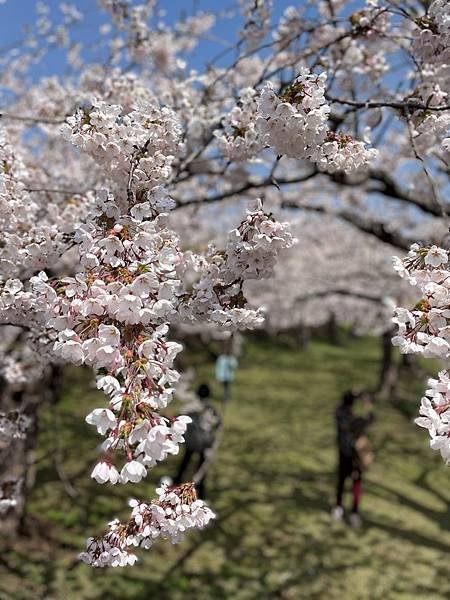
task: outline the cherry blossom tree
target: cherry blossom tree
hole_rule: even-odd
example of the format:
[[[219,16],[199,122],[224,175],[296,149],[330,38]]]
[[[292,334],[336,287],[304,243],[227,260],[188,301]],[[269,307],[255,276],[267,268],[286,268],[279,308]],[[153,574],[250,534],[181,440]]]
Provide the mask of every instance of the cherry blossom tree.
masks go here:
[[[330,313],[367,324],[385,319],[387,295],[400,303],[409,297],[403,286],[394,283],[384,261],[393,246],[405,250],[418,238],[426,245],[413,248],[402,270],[414,285],[436,286],[436,320],[420,339],[416,327],[424,327],[428,304],[421,303],[419,314],[397,311],[403,348],[444,348],[445,310],[446,252],[432,246],[445,236],[450,143],[449,59],[450,5],[444,0],[422,1],[378,0],[304,2],[280,12],[271,0],[240,0],[232,10],[240,27],[235,40],[223,40],[215,34],[230,13],[194,10],[169,23],[154,1],[100,0],[95,9],[105,19],[91,44],[76,38],[86,16],[76,4],[61,3],[56,12],[43,2],[36,3],[36,21],[21,42],[3,50],[0,78],[0,198],[2,230],[0,249],[0,311],[3,390],[0,424],[1,453],[31,435],[45,384],[62,364],[90,365],[107,400],[85,418],[103,437],[102,454],[91,475],[101,485],[136,483],[170,454],[178,453],[189,418],[163,416],[180,376],[174,362],[182,347],[172,336],[177,327],[213,328],[227,333],[261,326],[268,305],[270,325],[288,302],[290,323],[315,321]],[[188,528],[205,526],[214,516],[190,483],[175,487],[161,486],[154,501],[133,501],[128,522],[112,521],[105,535],[89,539],[81,558],[94,566],[122,566],[135,563],[134,547],[149,548],[159,536],[177,542]],[[428,426],[441,452],[449,438],[442,377],[427,396],[420,425]],[[19,452],[17,462],[0,483],[0,510],[19,518],[27,483]],[[66,56],[67,75],[33,77],[46,55],[56,51]],[[218,50],[201,68],[194,68],[194,51],[206,41]],[[280,279],[260,287],[259,280],[271,280],[280,251],[286,294],[280,294]],[[350,262],[353,235],[358,237],[358,252]]]

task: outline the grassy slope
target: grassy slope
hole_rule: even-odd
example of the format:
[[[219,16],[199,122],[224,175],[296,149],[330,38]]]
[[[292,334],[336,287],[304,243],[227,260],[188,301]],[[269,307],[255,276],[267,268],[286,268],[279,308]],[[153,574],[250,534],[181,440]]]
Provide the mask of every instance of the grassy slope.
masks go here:
[[[44,416],[38,452],[38,480],[30,506],[31,538],[0,557],[0,598],[29,599],[191,599],[195,600],[226,599],[240,600],[273,598],[294,599],[437,599],[450,597],[446,563],[450,547],[449,474],[438,457],[427,448],[426,434],[390,404],[378,407],[378,420],[371,433],[378,457],[366,480],[363,507],[365,526],[359,531],[331,522],[328,513],[334,487],[334,435],[333,410],[341,391],[350,385],[373,386],[378,366],[378,349],[372,340],[354,340],[339,349],[315,341],[307,352],[300,353],[259,343],[248,344],[226,418],[226,433],[218,461],[214,464],[208,484],[210,503],[220,517],[206,532],[190,534],[179,547],[161,543],[150,552],[141,553],[138,567],[123,570],[94,571],[72,560],[88,533],[98,532],[111,517],[125,513],[124,503],[129,494],[150,499],[157,476],[175,471],[176,459],[156,469],[151,481],[132,488],[100,488],[89,480],[89,471],[95,459],[96,437],[82,419],[89,407],[99,405],[92,391],[74,378],[59,410],[64,469],[80,493],[76,499],[69,498],[55,473],[53,457],[54,443],[49,412]],[[200,378],[212,377],[212,367],[204,363],[199,369]],[[407,382],[407,392],[419,395],[421,385]]]

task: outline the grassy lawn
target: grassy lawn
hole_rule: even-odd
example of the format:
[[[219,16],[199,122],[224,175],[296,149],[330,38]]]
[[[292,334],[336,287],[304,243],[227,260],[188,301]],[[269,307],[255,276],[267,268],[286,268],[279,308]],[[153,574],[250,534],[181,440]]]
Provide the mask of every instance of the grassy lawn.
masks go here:
[[[219,517],[206,531],[190,533],[178,547],[162,542],[147,552],[140,551],[138,566],[121,570],[92,570],[74,560],[87,535],[99,532],[108,520],[128,513],[125,501],[130,495],[150,499],[160,475],[175,473],[177,457],[156,468],[147,483],[123,487],[100,487],[88,478],[100,439],[84,421],[85,413],[104,402],[79,369],[69,372],[65,397],[57,409],[64,471],[78,494],[70,498],[55,471],[54,414],[47,410],[42,417],[39,448],[36,453],[37,479],[29,507],[30,536],[0,555],[0,599],[143,599],[198,600],[223,599],[243,600],[264,599],[445,599],[450,597],[447,562],[450,548],[449,471],[428,447],[427,434],[412,424],[407,402],[391,401],[377,407],[377,421],[370,432],[377,458],[365,480],[362,510],[365,525],[358,531],[330,521],[329,510],[333,498],[335,461],[333,412],[341,392],[349,386],[374,386],[379,365],[378,345],[371,339],[357,339],[336,347],[315,341],[306,352],[297,352],[263,342],[249,342],[245,347],[232,400],[227,409],[225,438],[207,482],[208,501]],[[400,395],[415,398],[417,405],[424,380],[400,382]],[[212,380],[213,366],[199,359],[198,378]]]

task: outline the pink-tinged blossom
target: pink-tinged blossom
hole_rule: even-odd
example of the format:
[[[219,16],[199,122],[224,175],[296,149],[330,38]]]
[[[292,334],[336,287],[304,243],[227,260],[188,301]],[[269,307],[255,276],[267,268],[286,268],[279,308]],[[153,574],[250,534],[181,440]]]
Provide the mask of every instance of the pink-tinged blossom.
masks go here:
[[[325,99],[326,73],[315,75],[306,69],[279,95],[269,81],[262,90],[258,101],[259,115],[256,122],[260,143],[269,147],[277,154],[293,158],[308,159],[316,163],[319,169],[332,173],[339,171],[351,173],[369,164],[377,155],[376,149],[367,149],[363,142],[355,140],[349,135],[341,135],[329,130],[327,125],[330,109]]]
[[[425,264],[434,267],[438,267],[447,263],[448,261],[448,255],[447,251],[446,251],[441,248],[436,247],[438,246],[433,245],[426,254],[425,259]]]
[[[116,418],[114,414],[111,410],[104,408],[98,408],[93,410],[90,414],[86,416],[86,422],[91,425],[94,425],[97,429],[98,433],[104,435],[108,430],[113,428],[116,426],[117,422]]]
[[[146,468],[139,462],[135,460],[126,463],[122,469],[120,474],[120,478],[122,483],[132,482],[133,483],[137,483],[142,480],[145,476],[147,472]]]
[[[95,567],[120,566],[133,565],[137,558],[133,551],[137,548],[150,549],[159,538],[168,538],[173,543],[177,543],[183,539],[185,533],[192,528],[204,528],[215,515],[202,500],[198,500],[192,483],[187,483],[179,486],[163,486],[157,490],[158,498],[149,504],[135,500],[130,500],[131,514],[130,519],[126,524],[115,520],[109,523],[109,531],[99,538],[88,538],[85,552],[80,554],[78,558]]]
[[[90,476],[98,482],[96,483],[103,484],[109,482],[115,485],[119,480],[120,475],[116,468],[112,465],[106,462],[100,461],[94,468]]]
[[[450,462],[450,379],[447,371],[443,371],[438,374],[438,379],[430,379],[428,383],[429,389],[426,390],[425,395],[422,399],[419,413],[420,417],[415,420],[416,424],[427,429],[430,436],[430,447],[435,450],[439,451],[443,459],[448,463]]]

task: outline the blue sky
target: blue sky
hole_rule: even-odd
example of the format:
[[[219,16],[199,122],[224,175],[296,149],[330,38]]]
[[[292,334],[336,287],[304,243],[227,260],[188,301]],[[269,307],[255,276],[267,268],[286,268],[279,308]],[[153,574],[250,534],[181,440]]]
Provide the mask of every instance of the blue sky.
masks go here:
[[[226,44],[235,44],[238,39],[238,33],[242,26],[243,20],[236,8],[239,0],[158,0],[158,14],[153,25],[159,20],[169,25],[178,21],[182,15],[190,15],[199,11],[222,13],[211,33],[214,37],[224,41],[225,46],[213,41],[203,40],[188,58],[188,66],[202,72],[206,63],[210,61],[226,48]],[[71,30],[71,41],[83,43],[82,57],[88,63],[95,61],[104,62],[109,54],[104,44],[108,38],[99,34],[99,30],[102,24],[110,23],[109,16],[99,8],[96,0],[66,0],[66,3],[74,4],[84,17],[80,23],[73,26]],[[26,32],[34,30],[37,16],[36,9],[37,0],[6,0],[6,4],[0,4],[0,58],[4,55],[5,49],[9,49],[26,37]],[[67,63],[66,51],[59,48],[52,48],[37,64],[32,64],[28,74],[30,82],[38,82],[42,77],[56,75],[63,76],[70,72]],[[273,22],[277,22],[280,17],[288,6],[307,6],[309,18],[317,15],[317,2],[312,3],[305,0],[273,0]],[[56,24],[61,23],[62,19],[59,8],[61,0],[47,0],[46,4],[50,9],[50,20]],[[402,81],[405,66],[399,70],[386,73],[384,81],[395,88]],[[354,0],[346,6],[345,13],[348,17],[349,13],[362,8],[365,4],[364,0]],[[217,65],[226,66],[232,62],[236,55],[232,50]],[[393,63],[403,62],[404,57],[400,56],[390,58]],[[131,0],[135,5],[143,0]]]
[[[32,28],[36,20],[36,0],[6,0],[5,4],[0,4],[0,48],[5,48],[23,39],[26,31]],[[84,21],[73,29],[73,39],[80,41],[87,47],[97,43],[100,37],[98,32],[101,24],[108,22],[107,16],[98,7],[96,0],[65,0],[75,5],[84,16]],[[166,14],[160,18],[167,23],[173,23],[183,14],[192,14],[194,10],[230,12],[236,4],[236,0],[159,0],[159,10]],[[40,64],[34,67],[31,74],[33,81],[45,75],[63,74],[67,68],[63,52],[59,50],[52,50],[43,60]],[[226,41],[237,41],[237,32],[243,23],[240,17],[224,16],[216,25],[212,34]],[[192,58],[190,66],[200,68],[224,47],[216,43],[205,41],[199,45]],[[274,0],[273,5],[274,19],[279,18],[287,6],[308,4],[314,13],[315,8],[304,0],[300,1],[286,0]],[[50,7],[50,14],[53,21],[57,23],[61,21],[60,14],[58,8],[62,0],[49,0],[45,3]],[[362,0],[355,0],[354,5],[360,7],[364,4]]]
[[[26,31],[32,29],[36,19],[36,0],[6,0],[5,4],[0,5],[0,48],[4,50],[15,44],[24,38]],[[73,38],[89,47],[99,39],[99,27],[104,23],[108,22],[108,18],[98,6],[95,0],[68,0],[68,3],[73,3],[84,16],[84,21],[73,29]],[[223,2],[219,0],[162,0],[159,4],[160,11],[166,14],[160,18],[165,22],[170,24],[175,22],[183,13],[192,14],[193,9],[207,11],[215,11],[219,9],[225,12],[233,7],[234,2]],[[34,68],[32,75],[33,79],[37,79],[43,75],[62,74],[66,68],[63,51],[53,49],[38,66]],[[237,40],[236,34],[241,24],[240,18],[225,16],[216,26],[213,31],[214,35],[228,41]],[[205,41],[201,43],[193,57],[193,66],[199,67],[224,47],[212,42]],[[50,7],[50,15],[52,20],[57,23],[61,22],[60,14],[58,7],[62,0],[49,0],[45,3]],[[293,4],[298,6],[300,3],[287,0],[275,0],[274,16],[280,16],[286,7]]]

